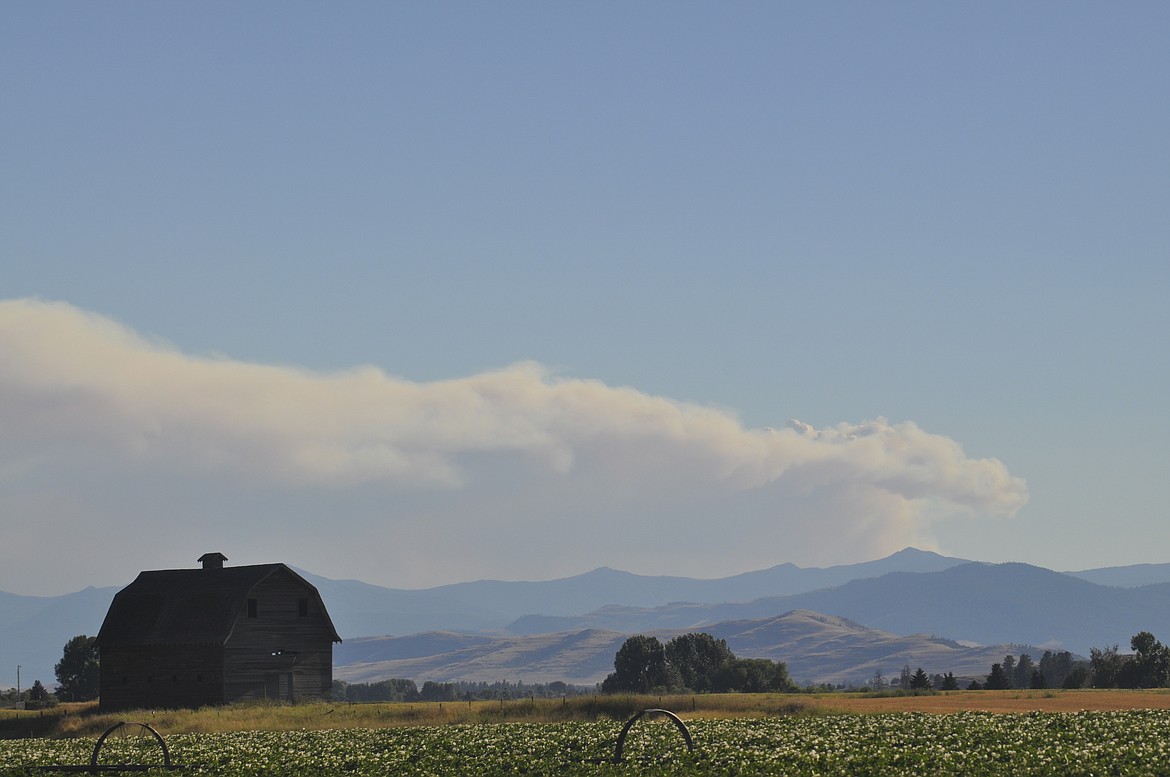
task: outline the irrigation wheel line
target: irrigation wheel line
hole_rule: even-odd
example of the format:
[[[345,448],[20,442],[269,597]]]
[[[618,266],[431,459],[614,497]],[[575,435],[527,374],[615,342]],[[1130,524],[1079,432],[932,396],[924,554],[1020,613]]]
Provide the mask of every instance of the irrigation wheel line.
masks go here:
[[[170,771],[182,770],[190,767],[171,763],[169,750],[163,737],[149,724],[137,722],[121,721],[107,729],[96,742],[89,765],[60,765],[34,767],[39,771],[82,773],[121,772],[134,772],[155,769],[164,769]],[[163,753],[163,764],[99,764],[98,759],[103,746],[109,737],[126,726],[136,726],[150,734],[158,744]]]

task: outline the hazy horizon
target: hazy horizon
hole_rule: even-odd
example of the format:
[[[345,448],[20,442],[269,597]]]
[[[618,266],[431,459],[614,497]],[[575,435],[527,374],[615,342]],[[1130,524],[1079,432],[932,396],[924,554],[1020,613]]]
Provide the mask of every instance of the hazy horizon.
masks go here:
[[[356,582],[396,590],[428,590],[458,585],[485,582],[526,583],[543,583],[583,576],[598,571],[607,570],[639,576],[652,576],[671,577],[701,580],[719,580],[762,571],[787,564],[793,564],[802,569],[822,569],[839,566],[849,566],[882,560],[906,551],[936,552],[908,547],[886,555],[840,565],[836,564],[820,566],[811,565],[805,566],[789,561],[780,561],[765,567],[745,569],[718,576],[703,576],[679,574],[667,572],[650,575],[633,570],[603,565],[546,578],[504,578],[498,577],[458,579],[422,586],[393,586],[353,577],[336,577],[320,574],[315,570],[293,563],[288,564],[294,568],[311,575],[339,582]],[[0,592],[22,596],[52,597],[71,594],[86,588],[99,588],[122,587],[129,584],[140,571],[150,571],[145,569],[135,571],[125,581],[104,585],[88,584],[79,589],[46,593],[32,593],[0,588]],[[1057,572],[1074,574],[1108,568],[1151,565],[1170,562],[1143,562],[1138,564],[1097,566],[1073,569],[1050,569]],[[957,558],[965,562],[998,564],[1007,563],[1030,563],[1022,560],[995,562],[949,554],[938,554],[946,557]],[[174,569],[198,568],[200,564],[193,562],[187,566],[178,565]],[[271,559],[267,561],[248,562],[258,564],[273,563],[279,560]],[[224,566],[237,566],[229,560]]]

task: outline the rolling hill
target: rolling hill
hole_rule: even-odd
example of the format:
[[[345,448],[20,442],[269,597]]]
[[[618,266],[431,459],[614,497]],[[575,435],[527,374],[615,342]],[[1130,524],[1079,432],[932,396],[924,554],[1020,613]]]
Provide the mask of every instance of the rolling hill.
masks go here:
[[[1170,583],[1170,564],[1139,564],[1135,565],[1090,569],[1086,570],[1069,572],[1065,573],[1101,585],[1120,587],[1137,587],[1161,583]]]
[[[588,629],[548,634],[495,636],[439,632],[402,637],[363,638],[336,647],[334,676],[349,682],[369,682],[395,677],[426,681],[513,681],[533,683],[559,681],[592,686],[613,670],[613,658],[627,634],[608,630]],[[1006,654],[1030,653],[1038,661],[1042,648],[1001,645],[967,647],[948,640],[922,635],[902,636],[866,627],[846,619],[801,609],[770,618],[712,624],[703,630],[725,640],[736,656],[786,661],[791,676],[800,683],[820,682],[865,684],[879,671],[886,677],[897,676],[903,665],[922,667],[929,673],[952,671],[958,676],[981,677]],[[675,630],[656,630],[649,632],[664,642],[680,632]]]

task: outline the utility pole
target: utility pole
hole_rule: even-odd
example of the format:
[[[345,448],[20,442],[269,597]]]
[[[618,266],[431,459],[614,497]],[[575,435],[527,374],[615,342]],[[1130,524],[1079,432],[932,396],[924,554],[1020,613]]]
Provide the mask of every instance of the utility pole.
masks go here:
[[[20,700],[21,698],[20,675],[21,665],[17,664],[17,699]]]

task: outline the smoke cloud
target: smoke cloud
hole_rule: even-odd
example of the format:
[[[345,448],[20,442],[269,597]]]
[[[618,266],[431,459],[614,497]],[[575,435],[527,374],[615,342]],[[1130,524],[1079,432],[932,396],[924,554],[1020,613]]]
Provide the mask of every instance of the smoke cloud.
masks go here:
[[[32,482],[44,497],[47,474],[96,467],[128,482],[160,477],[220,482],[234,490],[271,493],[313,490],[344,523],[350,494],[375,489],[385,505],[385,522],[398,522],[420,547],[427,543],[424,515],[438,526],[468,526],[471,538],[487,523],[506,545],[509,531],[544,532],[549,541],[574,536],[574,552],[613,565],[628,548],[609,554],[587,529],[611,521],[653,528],[694,526],[705,542],[720,542],[697,527],[715,512],[759,535],[813,547],[830,532],[837,552],[864,556],[909,545],[931,546],[931,522],[960,516],[1012,516],[1028,501],[1026,485],[996,459],[969,459],[956,441],[925,431],[912,422],[891,423],[882,418],[818,429],[797,420],[777,429],[749,429],[728,412],[589,380],[562,377],[533,362],[443,381],[413,382],[368,366],[332,373],[188,354],[103,317],[64,303],[24,299],[0,302],[0,500],[28,500]],[[661,542],[662,563],[701,555],[682,538]],[[706,545],[704,553],[736,558],[736,548]],[[351,528],[380,531],[366,516]],[[795,557],[773,548],[773,564]]]

